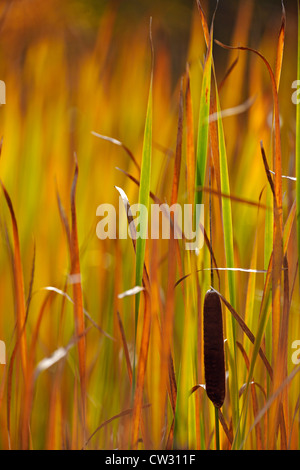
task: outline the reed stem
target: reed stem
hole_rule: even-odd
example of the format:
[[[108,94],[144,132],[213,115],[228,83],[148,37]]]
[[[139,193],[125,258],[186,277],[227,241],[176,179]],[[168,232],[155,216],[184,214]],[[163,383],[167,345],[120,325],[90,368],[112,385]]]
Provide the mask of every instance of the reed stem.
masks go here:
[[[219,419],[218,415],[219,411],[217,407],[215,407],[215,434],[216,450],[220,450],[220,445],[219,428]]]

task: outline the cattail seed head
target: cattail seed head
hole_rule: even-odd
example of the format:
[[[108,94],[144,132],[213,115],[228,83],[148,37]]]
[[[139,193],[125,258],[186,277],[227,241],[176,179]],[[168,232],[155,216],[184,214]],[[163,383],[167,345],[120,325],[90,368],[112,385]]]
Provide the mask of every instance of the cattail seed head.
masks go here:
[[[224,349],[222,314],[221,302],[219,296],[215,291],[211,289],[206,293],[204,301],[204,313],[203,317],[204,327],[204,363],[205,373],[206,391],[209,398],[212,401],[216,408],[220,408],[223,404],[225,397],[225,372]]]

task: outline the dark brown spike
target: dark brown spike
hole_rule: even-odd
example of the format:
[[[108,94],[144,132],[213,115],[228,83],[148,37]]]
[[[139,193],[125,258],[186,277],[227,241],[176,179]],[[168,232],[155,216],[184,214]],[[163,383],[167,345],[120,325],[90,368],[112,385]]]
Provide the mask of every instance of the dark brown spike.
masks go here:
[[[225,398],[225,372],[224,349],[222,315],[222,311],[220,299],[217,293],[211,289],[206,293],[204,301],[204,363],[205,373],[206,391],[209,398],[212,401],[216,408],[221,408]]]

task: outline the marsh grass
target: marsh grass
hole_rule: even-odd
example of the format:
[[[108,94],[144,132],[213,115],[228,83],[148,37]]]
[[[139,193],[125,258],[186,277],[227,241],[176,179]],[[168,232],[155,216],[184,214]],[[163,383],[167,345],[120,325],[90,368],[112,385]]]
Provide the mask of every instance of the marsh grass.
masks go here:
[[[175,83],[168,49],[160,42],[155,15],[150,26],[126,32],[128,39],[115,50],[114,35],[118,12],[112,5],[102,12],[94,46],[78,55],[79,66],[73,76],[61,36],[43,36],[31,43],[18,70],[6,70],[7,104],[1,110],[1,214],[2,248],[0,257],[1,301],[0,338],[7,342],[7,365],[0,368],[0,446],[4,449],[214,449],[299,449],[299,366],[292,362],[292,344],[300,334],[299,309],[299,106],[292,108],[289,81],[295,58],[292,19],[278,1],[278,28],[264,31],[256,48],[251,47],[251,33],[258,19],[250,2],[241,2],[237,10],[231,44],[224,44],[215,26],[219,13],[227,5],[195,1],[186,64]],[[152,203],[205,203],[204,244],[198,255],[184,249],[184,241],[175,238],[172,218],[170,240],[98,240],[95,233],[97,205],[104,202],[117,206],[120,195],[128,226],[132,220],[130,205],[138,201],[148,206]],[[203,325],[203,308],[208,290],[217,302],[224,335],[225,392],[216,411],[205,390],[204,352],[210,349]],[[18,5],[2,11],[1,33],[5,42],[12,39],[4,24],[19,25]],[[144,288],[133,295],[119,296],[137,286]],[[296,170],[297,181],[282,178]],[[239,114],[225,113],[225,109],[239,109]],[[217,60],[221,56],[226,64],[222,70]],[[299,80],[300,42],[298,38],[298,76]],[[56,19],[53,10],[47,21]]]

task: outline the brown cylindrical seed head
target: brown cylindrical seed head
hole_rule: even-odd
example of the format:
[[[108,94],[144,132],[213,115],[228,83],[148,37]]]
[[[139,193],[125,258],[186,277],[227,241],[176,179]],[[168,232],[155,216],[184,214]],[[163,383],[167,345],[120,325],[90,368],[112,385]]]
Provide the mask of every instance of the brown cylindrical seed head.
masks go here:
[[[204,363],[205,373],[206,391],[209,398],[217,408],[220,408],[223,404],[225,397],[225,372],[224,349],[222,314],[221,303],[218,295],[214,290],[210,290],[205,294],[204,305],[204,315],[203,319],[204,325]]]

